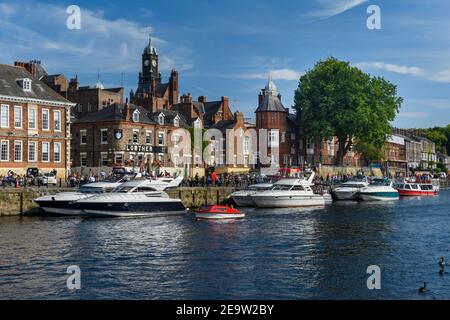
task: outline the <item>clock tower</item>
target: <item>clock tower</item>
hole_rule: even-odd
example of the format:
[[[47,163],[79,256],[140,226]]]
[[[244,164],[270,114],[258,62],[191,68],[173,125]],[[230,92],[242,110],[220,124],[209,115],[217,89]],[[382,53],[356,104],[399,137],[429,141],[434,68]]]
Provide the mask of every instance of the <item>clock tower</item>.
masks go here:
[[[149,83],[153,80],[159,80],[160,78],[158,67],[158,55],[156,49],[152,46],[151,41],[151,36],[149,36],[149,43],[144,49],[142,56],[142,76],[139,82]]]

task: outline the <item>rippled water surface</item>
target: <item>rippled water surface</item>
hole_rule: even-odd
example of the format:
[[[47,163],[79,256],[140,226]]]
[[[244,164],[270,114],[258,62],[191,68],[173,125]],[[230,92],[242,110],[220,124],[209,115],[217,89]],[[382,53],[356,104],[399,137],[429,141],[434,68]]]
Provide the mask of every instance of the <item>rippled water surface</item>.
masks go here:
[[[58,217],[0,218],[0,299],[7,299],[223,299],[450,299],[450,273],[440,277],[437,262],[442,255],[450,262],[450,190],[445,190],[436,198],[410,198],[390,203],[338,202],[325,209],[302,209],[270,210],[244,209],[248,216],[243,221],[216,222],[196,221],[190,216],[138,219],[91,219]],[[81,267],[81,290],[69,291],[66,286],[66,268],[72,264]],[[368,290],[366,269],[370,265],[378,265],[381,269],[381,290]],[[425,295],[419,295],[417,289],[426,280],[431,291]]]

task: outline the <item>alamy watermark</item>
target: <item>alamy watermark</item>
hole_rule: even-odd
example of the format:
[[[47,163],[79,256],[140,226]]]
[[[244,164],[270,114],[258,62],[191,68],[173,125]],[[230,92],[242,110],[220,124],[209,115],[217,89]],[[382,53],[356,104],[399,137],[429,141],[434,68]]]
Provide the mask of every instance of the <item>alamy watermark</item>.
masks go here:
[[[66,20],[66,25],[67,29],[72,30],[80,30],[81,28],[81,10],[79,6],[75,5],[71,5],[67,7],[66,12],[69,15]]]
[[[367,288],[370,290],[378,289],[377,290],[381,289],[381,270],[379,266],[375,265],[372,265],[367,267],[366,273],[370,275],[367,280]]]
[[[66,284],[68,289],[71,290],[80,290],[81,288],[81,271],[78,265],[72,265],[67,268],[67,274],[71,275],[67,278]]]
[[[377,5],[370,5],[367,9],[367,14],[371,15],[367,18],[366,24],[368,29],[371,30],[380,30],[381,28],[381,8]]]

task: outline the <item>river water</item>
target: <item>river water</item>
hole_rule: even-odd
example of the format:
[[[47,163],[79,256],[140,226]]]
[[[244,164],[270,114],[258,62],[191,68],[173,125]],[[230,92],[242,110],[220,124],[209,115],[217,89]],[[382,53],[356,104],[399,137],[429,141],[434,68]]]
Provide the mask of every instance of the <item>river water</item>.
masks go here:
[[[0,299],[294,299],[450,299],[450,274],[439,275],[438,260],[443,255],[450,263],[450,190],[443,190],[439,196],[428,198],[403,198],[392,203],[338,202],[324,209],[293,209],[273,210],[245,209],[246,219],[239,221],[218,222],[196,221],[190,216],[132,219],[97,219],[54,217],[0,217]],[[78,265],[81,271],[81,290],[69,290],[66,285],[67,266]],[[366,283],[369,276],[366,272],[369,265],[378,265],[381,271],[381,290],[369,290]],[[429,292],[424,295],[417,292],[425,280],[428,284]]]

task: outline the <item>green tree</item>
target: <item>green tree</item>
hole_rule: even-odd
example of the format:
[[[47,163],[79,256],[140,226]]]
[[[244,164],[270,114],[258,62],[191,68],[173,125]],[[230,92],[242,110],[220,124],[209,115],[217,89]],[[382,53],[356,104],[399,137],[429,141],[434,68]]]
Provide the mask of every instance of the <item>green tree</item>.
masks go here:
[[[340,61],[332,57],[318,62],[314,67],[301,77],[295,95],[295,108],[300,114],[300,124],[307,136],[322,140],[336,136],[338,140],[337,165],[342,165],[344,157],[354,142],[358,141],[368,147],[381,149],[385,143],[386,137],[391,131],[390,121],[394,120],[404,99],[397,97],[397,87],[381,77],[373,77],[352,66],[347,62]]]

